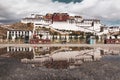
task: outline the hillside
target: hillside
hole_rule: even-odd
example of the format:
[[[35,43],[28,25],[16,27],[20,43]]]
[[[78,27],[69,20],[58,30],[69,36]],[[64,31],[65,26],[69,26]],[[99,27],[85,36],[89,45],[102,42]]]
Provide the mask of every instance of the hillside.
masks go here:
[[[18,22],[18,23],[11,24],[8,28],[12,29],[15,30],[13,29],[18,30],[33,30],[33,24],[31,23],[26,24]]]
[[[33,24],[31,23],[25,24],[18,22],[19,23],[10,24],[9,26],[7,25],[0,25],[0,38],[6,38],[7,31],[10,30],[33,30]]]
[[[0,26],[0,35],[1,37],[6,36],[7,32],[8,29],[6,28],[4,28]]]

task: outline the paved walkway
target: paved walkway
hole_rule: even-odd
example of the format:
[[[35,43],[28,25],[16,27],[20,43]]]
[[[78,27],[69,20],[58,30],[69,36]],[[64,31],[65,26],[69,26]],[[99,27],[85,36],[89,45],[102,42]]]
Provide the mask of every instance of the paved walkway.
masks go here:
[[[0,47],[15,46],[16,47],[28,47],[41,46],[42,48],[42,46],[55,47],[61,47],[59,46],[64,47],[66,46],[67,48],[67,46],[70,47],[68,46],[73,47],[92,47],[97,48],[95,47],[108,48],[119,48],[120,50],[120,44],[91,44],[93,45],[89,44],[0,44]]]

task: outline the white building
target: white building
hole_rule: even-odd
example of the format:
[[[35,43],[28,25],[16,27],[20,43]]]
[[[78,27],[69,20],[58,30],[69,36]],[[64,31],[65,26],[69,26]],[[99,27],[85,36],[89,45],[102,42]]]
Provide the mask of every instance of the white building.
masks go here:
[[[39,23],[34,23],[33,34],[34,35],[38,35],[39,40],[40,38],[40,34],[42,36],[41,39],[50,39],[51,35],[50,37],[50,32],[48,30],[44,30],[43,27],[46,28],[47,27],[48,29],[48,25],[40,24],[41,23],[37,24]]]
[[[84,19],[80,16],[69,16],[68,14],[64,13],[54,13],[51,17],[50,19],[45,16],[41,16],[36,18],[36,17],[35,15],[33,19],[33,15],[32,18],[25,18],[20,21],[23,23],[32,23],[36,24],[33,26],[39,25],[37,24],[41,25],[45,26],[43,25],[47,26],[45,25],[50,26],[52,27],[52,28],[64,30],[69,30],[80,31],[89,32],[93,32],[97,33],[100,32],[101,25],[100,20],[96,19]]]
[[[105,26],[101,27],[101,32],[96,35],[102,35],[106,34],[110,36],[111,35],[117,33],[115,32],[120,32],[120,26],[114,26],[110,27]]]
[[[32,31],[26,30],[11,30],[7,31],[7,39],[11,39],[14,40],[18,38],[25,38],[27,36],[30,38],[32,35]]]

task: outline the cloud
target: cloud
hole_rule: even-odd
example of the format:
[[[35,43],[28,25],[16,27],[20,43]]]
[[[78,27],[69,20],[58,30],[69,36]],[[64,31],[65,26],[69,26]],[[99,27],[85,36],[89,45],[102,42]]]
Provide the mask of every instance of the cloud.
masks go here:
[[[6,22],[17,20],[21,20],[20,19],[33,13],[37,13],[42,14],[58,12],[68,12],[70,14],[81,15],[87,18],[98,18],[104,21],[108,24],[114,23],[119,24],[118,22],[120,21],[120,16],[119,18],[120,10],[120,4],[119,6],[120,0],[19,0],[21,1],[17,0],[1,0],[0,3],[0,21],[4,22],[6,19]],[[67,1],[69,2],[66,2]]]
[[[11,22],[15,21],[13,22],[17,21],[17,16],[15,16],[16,14],[8,9],[8,8],[1,5],[0,6],[0,23],[6,23]]]
[[[0,18],[5,19],[13,17],[12,15],[13,13],[11,11],[7,10],[7,8],[0,5]]]
[[[81,7],[83,8],[81,10],[80,7],[78,13],[81,14],[89,16],[96,18],[99,18],[104,21],[105,24],[107,22],[109,24],[113,24],[111,23],[116,24],[114,23],[119,24],[118,22],[120,21],[120,17],[118,17],[120,13],[120,5],[119,7],[120,0],[115,0],[117,1],[111,0],[92,0],[94,1],[91,0],[90,4],[91,2],[91,5],[88,3],[89,5],[89,7],[83,7],[88,5],[86,4],[85,6],[85,2],[86,3],[89,2],[87,1],[89,0],[84,0],[84,3]],[[80,4],[82,4],[81,2]],[[76,9],[75,11],[77,11]]]
[[[64,3],[68,3],[72,2],[77,3],[81,2],[83,0],[52,0],[54,3],[56,1]]]

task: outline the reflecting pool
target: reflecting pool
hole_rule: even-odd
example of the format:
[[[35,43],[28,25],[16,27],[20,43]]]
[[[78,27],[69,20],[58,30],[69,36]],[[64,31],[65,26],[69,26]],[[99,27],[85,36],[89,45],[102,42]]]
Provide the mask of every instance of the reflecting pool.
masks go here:
[[[98,48],[84,47],[46,47],[48,46],[44,47],[35,47],[37,46],[31,47],[20,47],[8,46],[10,47],[0,48],[0,57],[14,58],[14,59],[19,61],[23,64],[31,64],[32,67],[42,67],[58,69],[66,69],[77,68],[83,64],[87,62],[97,62],[103,60],[103,61],[106,60],[116,60],[114,59],[120,60],[120,50],[114,50]]]

